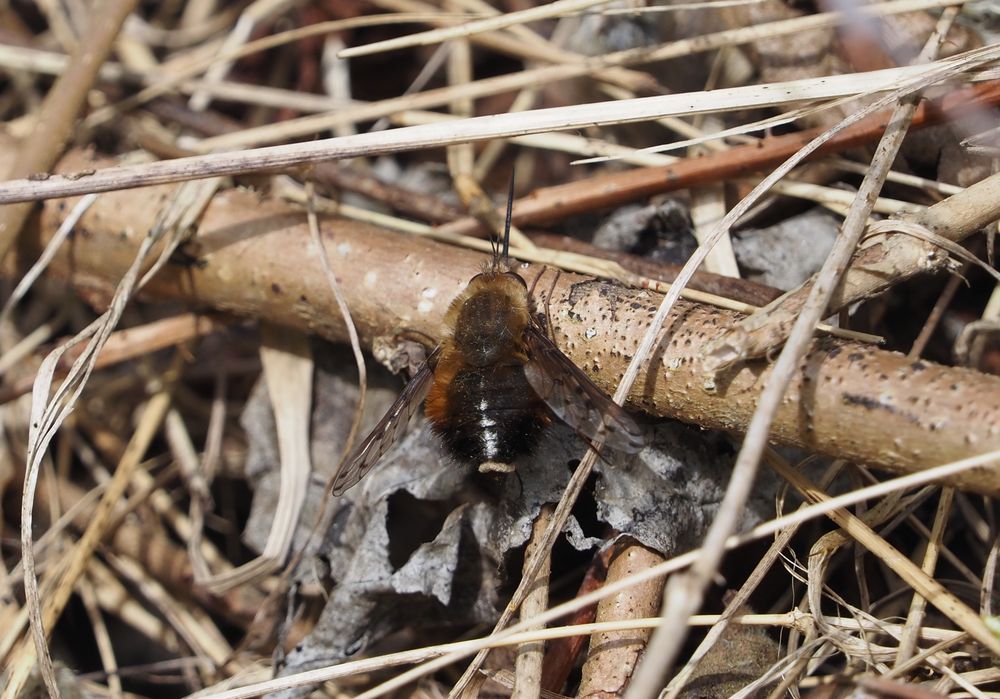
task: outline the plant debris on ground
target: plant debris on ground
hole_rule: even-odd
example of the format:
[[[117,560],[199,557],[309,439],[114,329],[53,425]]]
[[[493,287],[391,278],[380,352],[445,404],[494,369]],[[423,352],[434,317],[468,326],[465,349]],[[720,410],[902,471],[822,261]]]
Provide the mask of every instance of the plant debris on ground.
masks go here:
[[[0,380],[3,565],[0,569],[0,696],[141,697],[376,696],[999,697],[1000,277],[997,270],[1000,15],[986,0],[886,0],[882,2],[517,0],[176,0],[161,3],[73,0],[0,5]],[[539,396],[547,430],[512,473],[483,472],[450,456],[417,401],[394,403],[442,339],[449,304],[487,264],[504,229],[507,181],[512,180],[511,267],[528,285],[532,320],[561,352],[641,426],[641,450],[603,449],[567,397]],[[340,494],[337,478],[375,424],[377,453],[358,484]]]

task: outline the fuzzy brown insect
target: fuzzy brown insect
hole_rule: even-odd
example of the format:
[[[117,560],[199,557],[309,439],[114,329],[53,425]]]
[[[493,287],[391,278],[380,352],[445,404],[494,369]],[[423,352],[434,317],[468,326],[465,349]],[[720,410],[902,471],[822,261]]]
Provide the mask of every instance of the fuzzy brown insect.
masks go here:
[[[338,495],[358,482],[398,438],[419,404],[425,400],[425,414],[451,454],[460,462],[477,464],[481,472],[513,472],[513,462],[532,451],[554,415],[588,439],[602,435],[607,446],[634,453],[645,443],[644,432],[623,408],[612,401],[546,337],[533,315],[530,296],[525,280],[510,269],[507,257],[510,217],[509,198],[503,252],[497,247],[485,270],[472,278],[463,292],[452,301],[444,320],[446,330],[440,343],[373,430],[352,453],[333,483],[333,493]]]

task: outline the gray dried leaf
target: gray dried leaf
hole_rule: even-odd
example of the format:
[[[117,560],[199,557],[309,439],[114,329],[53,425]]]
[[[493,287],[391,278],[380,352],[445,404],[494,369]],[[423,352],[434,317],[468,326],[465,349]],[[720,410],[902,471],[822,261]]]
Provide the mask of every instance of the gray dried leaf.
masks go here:
[[[747,279],[785,290],[795,288],[811,276],[823,263],[839,231],[839,221],[832,215],[816,208],[767,228],[742,230],[732,241],[736,257]]]
[[[586,447],[570,428],[557,423],[548,430],[536,453],[510,475],[484,475],[450,460],[426,422],[420,418],[361,483],[330,503],[325,537],[310,550],[320,564],[301,564],[298,576],[315,576],[315,570],[329,570],[333,589],[313,632],[287,656],[281,673],[291,673],[343,660],[400,628],[493,623],[498,611],[498,591],[515,572],[504,567],[511,553],[525,544],[541,505],[557,501]],[[592,511],[587,516],[668,555],[694,546],[711,520],[728,477],[733,450],[723,436],[670,422],[654,427],[652,445],[634,456],[608,452],[594,479]],[[341,452],[356,394],[351,363],[345,354],[340,364],[319,361],[316,373],[313,456],[317,465],[327,463]],[[264,466],[276,453],[265,428],[267,404],[256,392],[243,417],[252,441],[247,472],[256,476],[253,526],[260,527],[272,498],[263,486],[275,478]],[[586,531],[577,520],[570,520],[565,536],[579,550],[602,545],[604,532]],[[321,483],[313,483],[301,527],[311,529],[325,493]],[[262,542],[261,534],[248,527],[247,542]],[[767,499],[757,502],[759,513],[767,508]]]

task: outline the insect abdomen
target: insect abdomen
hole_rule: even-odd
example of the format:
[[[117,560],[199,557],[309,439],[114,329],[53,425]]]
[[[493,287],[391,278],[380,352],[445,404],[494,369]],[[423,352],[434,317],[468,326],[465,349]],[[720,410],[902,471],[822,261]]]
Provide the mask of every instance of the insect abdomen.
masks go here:
[[[547,408],[528,383],[521,364],[460,368],[448,382],[433,386],[427,404],[427,415],[449,450],[457,459],[476,464],[491,462],[509,464],[518,457],[531,451],[550,420]]]

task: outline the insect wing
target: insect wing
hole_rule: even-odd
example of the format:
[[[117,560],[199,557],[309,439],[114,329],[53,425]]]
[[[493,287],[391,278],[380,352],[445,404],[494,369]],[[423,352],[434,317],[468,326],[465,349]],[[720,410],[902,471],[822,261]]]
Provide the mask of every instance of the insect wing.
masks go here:
[[[589,377],[536,328],[529,328],[524,335],[530,358],[524,369],[527,380],[556,416],[588,438],[596,438],[603,425],[605,444],[615,449],[631,453],[639,451],[647,442],[646,433],[622,407],[612,401],[591,381]]]
[[[396,400],[363,441],[354,449],[337,474],[332,487],[332,494],[339,495],[359,482],[400,437],[413,414],[417,411],[427,395],[433,379],[433,361],[438,353],[436,349],[417,373],[406,385]]]

